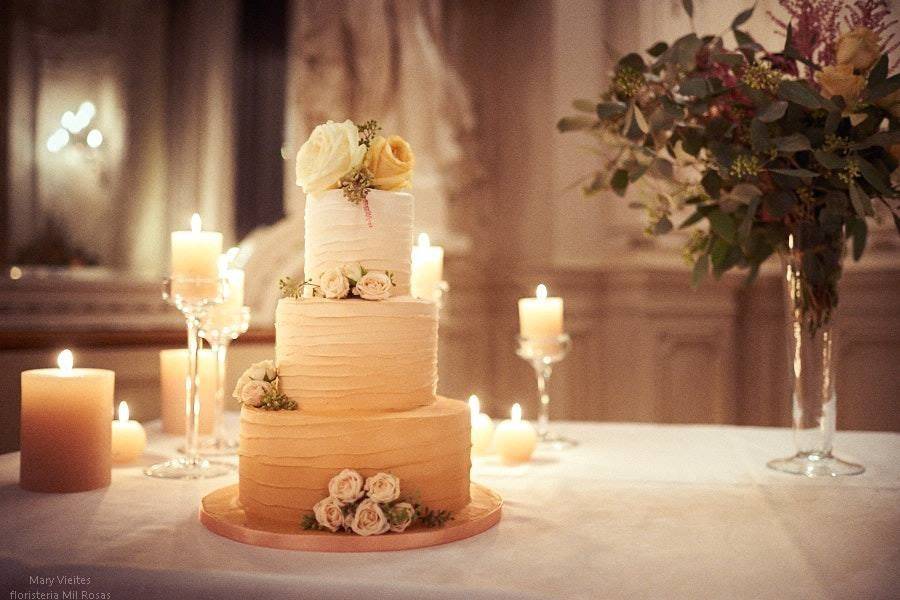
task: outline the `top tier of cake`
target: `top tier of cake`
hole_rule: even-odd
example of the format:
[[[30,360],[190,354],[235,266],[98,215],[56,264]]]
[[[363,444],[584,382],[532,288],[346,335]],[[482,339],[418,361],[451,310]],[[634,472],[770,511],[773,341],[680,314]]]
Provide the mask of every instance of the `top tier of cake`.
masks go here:
[[[392,292],[393,296],[410,295],[410,269],[414,216],[413,197],[410,193],[369,190],[367,197],[371,219],[369,223],[364,207],[350,202],[344,197],[342,189],[307,195],[305,214],[305,249],[304,278],[319,278],[323,271],[351,263],[358,263],[368,270],[391,271],[396,286]]]

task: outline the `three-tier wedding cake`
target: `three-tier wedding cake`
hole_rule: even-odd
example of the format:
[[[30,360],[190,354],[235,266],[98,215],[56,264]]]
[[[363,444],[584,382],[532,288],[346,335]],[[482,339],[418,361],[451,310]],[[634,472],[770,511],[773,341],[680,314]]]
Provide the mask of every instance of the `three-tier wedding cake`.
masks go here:
[[[415,514],[447,515],[464,507],[470,502],[470,411],[464,402],[436,396],[437,370],[438,308],[434,302],[409,296],[413,226],[413,195],[396,190],[409,187],[413,158],[410,149],[399,136],[380,137],[373,122],[362,125],[329,122],[318,126],[297,157],[297,177],[307,194],[305,217],[305,281],[282,280],[282,297],[277,305],[275,363],[253,365],[241,378],[234,394],[242,403],[240,430],[239,499],[249,518],[312,523],[312,528],[345,529],[364,534],[403,530],[415,517],[381,502],[385,524],[367,525],[370,514],[358,515],[363,497],[399,502],[398,493],[384,492],[384,476],[404,491],[417,508]],[[335,516],[329,520],[327,502],[337,497]]]

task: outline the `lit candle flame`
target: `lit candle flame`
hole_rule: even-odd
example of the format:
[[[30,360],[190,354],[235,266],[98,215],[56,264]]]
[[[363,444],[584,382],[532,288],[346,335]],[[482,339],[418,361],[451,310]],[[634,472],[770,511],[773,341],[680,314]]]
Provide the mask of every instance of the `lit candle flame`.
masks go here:
[[[129,408],[126,401],[121,401],[118,406],[118,420],[123,423],[128,422],[130,418],[130,413]]]
[[[229,263],[233,263],[236,259],[240,253],[240,248],[236,246],[229,248],[225,254],[227,258]]]
[[[418,246],[424,248],[430,247],[430,238],[428,234],[423,232],[418,235]]]
[[[472,423],[474,425],[480,412],[480,402],[478,396],[474,394],[471,394],[468,400],[470,411]]]
[[[202,223],[200,215],[198,213],[194,213],[191,218],[191,231],[196,234],[202,230]]]
[[[545,300],[548,296],[548,289],[546,285],[542,283],[536,287],[536,298],[540,300]]]
[[[521,407],[519,403],[514,403],[511,409],[511,419],[513,422],[517,422],[521,421],[522,417],[522,411]]]
[[[61,370],[66,371],[71,371],[73,367],[74,361],[73,353],[69,349],[65,349],[58,355],[57,362],[58,366]]]

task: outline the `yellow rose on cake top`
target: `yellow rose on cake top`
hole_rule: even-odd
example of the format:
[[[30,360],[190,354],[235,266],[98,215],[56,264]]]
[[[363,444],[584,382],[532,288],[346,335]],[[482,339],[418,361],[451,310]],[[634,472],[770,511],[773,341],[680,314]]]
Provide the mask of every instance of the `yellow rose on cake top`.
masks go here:
[[[372,186],[377,189],[389,191],[393,191],[410,187],[415,158],[409,145],[401,136],[392,135],[387,138],[378,135],[373,141],[363,161],[363,165],[370,171],[373,177]]]

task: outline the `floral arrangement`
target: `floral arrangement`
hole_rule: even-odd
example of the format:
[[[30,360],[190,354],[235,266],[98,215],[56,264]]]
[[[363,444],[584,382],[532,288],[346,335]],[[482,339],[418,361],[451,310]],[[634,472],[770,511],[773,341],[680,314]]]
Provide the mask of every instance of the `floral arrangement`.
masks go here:
[[[711,271],[716,278],[732,268],[746,268],[751,282],[767,258],[778,252],[798,263],[802,320],[811,332],[829,322],[836,300],[845,236],[852,239],[854,259],[862,257],[867,237],[867,219],[876,217],[874,202],[884,205],[900,231],[898,196],[900,145],[900,75],[890,75],[888,51],[897,47],[886,31],[893,23],[884,0],[780,0],[792,18],[787,23],[773,19],[786,35],[782,51],[771,53],[740,28],[753,15],[753,6],[737,15],[730,26],[738,47],[726,48],[722,36],[688,34],[670,45],[659,41],[643,54],[629,53],[616,63],[610,87],[598,101],[576,100],[573,105],[581,114],[559,120],[559,131],[584,131],[600,143],[601,164],[582,189],[587,196],[609,189],[622,196],[632,189],[633,206],[645,210],[650,220],[646,232],[654,236],[672,231],[674,214],[685,208],[692,211],[678,228],[696,226],[683,252],[692,265],[695,286]],[[684,0],[684,9],[693,20],[693,2]]]
[[[449,511],[433,511],[412,502],[401,499],[400,479],[391,474],[380,472],[366,479],[354,470],[344,469],[330,480],[328,487],[329,495],[313,506],[313,514],[304,516],[300,526],[305,530],[317,530],[335,532],[342,530],[363,536],[378,535],[390,532],[403,532],[412,524],[418,522],[428,527],[440,526],[453,519]]]
[[[298,407],[296,402],[287,398],[280,390],[279,385],[278,371],[273,361],[267,360],[253,364],[239,378],[233,393],[233,397],[242,404],[267,410],[296,410]]]
[[[371,215],[366,201],[368,190],[373,189],[393,191],[410,187],[415,158],[409,145],[401,136],[393,135],[386,138],[379,135],[380,127],[374,119],[358,125],[349,120],[339,123],[330,121],[316,126],[309,138],[301,147],[296,158],[296,183],[308,194],[316,194],[332,189],[342,189],[346,199],[355,204],[363,204],[371,226]]]
[[[342,299],[352,295],[365,300],[384,300],[390,297],[392,289],[395,285],[393,272],[387,271],[370,271],[358,263],[347,263],[338,268],[326,270],[316,278],[302,282],[297,282],[287,276],[279,281],[279,287],[283,297],[295,298],[312,297],[322,297],[330,299]]]

